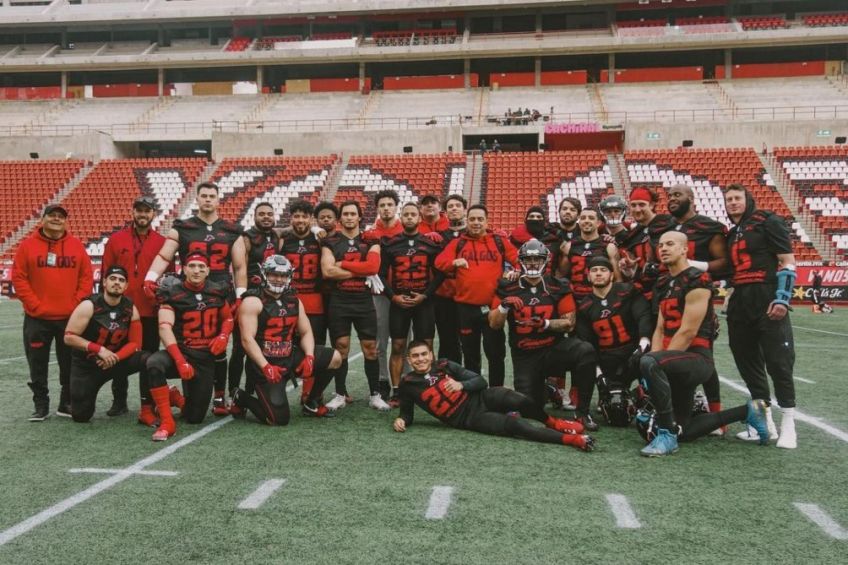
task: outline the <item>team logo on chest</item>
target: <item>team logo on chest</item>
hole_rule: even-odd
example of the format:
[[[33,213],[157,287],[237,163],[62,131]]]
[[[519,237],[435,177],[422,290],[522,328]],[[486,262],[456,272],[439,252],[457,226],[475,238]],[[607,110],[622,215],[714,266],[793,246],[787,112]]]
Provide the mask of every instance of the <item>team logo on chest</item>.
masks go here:
[[[605,319],[611,316],[612,312],[608,309],[603,309],[600,314],[600,319]]]
[[[110,319],[115,320],[117,316],[117,313],[113,311],[114,312],[110,312],[109,315]]]
[[[435,385],[437,381],[438,383],[439,377],[438,376],[430,374],[426,374],[424,378],[427,380],[429,387]]]
[[[540,302],[539,298],[535,297],[533,297],[526,303],[530,306],[534,306],[540,304]]]
[[[207,234],[204,239],[205,242],[211,242],[215,241],[215,236],[212,234]]]

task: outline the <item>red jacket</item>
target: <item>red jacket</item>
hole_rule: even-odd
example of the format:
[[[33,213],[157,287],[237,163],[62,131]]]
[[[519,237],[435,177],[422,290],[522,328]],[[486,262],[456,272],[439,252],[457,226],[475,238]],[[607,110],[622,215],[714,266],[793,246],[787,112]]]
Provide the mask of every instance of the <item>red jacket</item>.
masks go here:
[[[446,273],[454,272],[456,276],[454,301],[460,303],[481,306],[490,304],[503,273],[504,261],[517,268],[517,250],[506,238],[502,238],[504,254],[502,255],[494,239],[499,236],[487,233],[482,238],[472,238],[466,233],[450,242],[446,248],[437,256],[435,264],[436,268]],[[456,269],[453,265],[453,260],[463,257],[468,263],[468,268]],[[463,242],[461,251],[457,253],[458,245]]]
[[[133,227],[130,225],[110,235],[106,244],[102,260],[102,273],[106,272],[109,267],[116,264],[124,268],[128,274],[128,286],[125,294],[137,308],[141,317],[153,317],[157,315],[157,308],[155,300],[147,297],[142,289],[144,279],[154,260],[166,240],[163,236],[151,229],[143,240],[136,235]],[[167,270],[174,271],[173,261]]]
[[[399,219],[397,219],[392,227],[387,227],[380,218],[377,218],[373,227],[365,232],[363,234],[362,239],[367,243],[372,244],[379,244],[381,239],[384,237],[392,237],[403,232],[403,227]]]
[[[420,233],[425,234],[432,232],[440,232],[449,229],[450,223],[445,213],[444,212],[440,212],[439,216],[435,223],[428,223],[422,219],[418,229]]]
[[[60,320],[68,318],[78,304],[92,293],[93,277],[91,261],[81,241],[66,232],[61,238],[54,240],[47,238],[39,228],[34,234],[23,241],[16,252],[13,265],[12,280],[16,294],[23,304],[26,314],[32,317],[47,320]],[[54,254],[53,266],[48,266],[48,254]]]

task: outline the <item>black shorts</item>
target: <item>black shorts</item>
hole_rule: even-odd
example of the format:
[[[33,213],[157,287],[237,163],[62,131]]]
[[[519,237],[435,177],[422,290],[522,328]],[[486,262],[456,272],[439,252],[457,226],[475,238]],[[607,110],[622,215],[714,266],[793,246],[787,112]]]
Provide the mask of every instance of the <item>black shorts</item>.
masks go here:
[[[332,295],[330,299],[330,307],[327,316],[327,325],[332,343],[343,337],[351,336],[351,325],[355,328],[360,340],[375,340],[377,336],[377,319],[372,294],[342,294],[338,293]]]
[[[391,339],[407,339],[411,325],[415,340],[432,340],[435,335],[435,316],[433,304],[429,298],[414,308],[403,308],[391,302],[389,313],[389,331]]]
[[[267,358],[268,362],[276,366],[285,368],[286,372],[283,378],[283,382],[295,378],[295,370],[305,357],[303,350],[299,347],[294,347],[291,355],[283,358]],[[314,351],[314,358],[313,373],[325,371],[329,368],[334,353],[334,349],[316,344]],[[257,379],[253,382],[265,381],[265,377],[261,369],[251,360],[246,366],[246,371],[249,378]]]

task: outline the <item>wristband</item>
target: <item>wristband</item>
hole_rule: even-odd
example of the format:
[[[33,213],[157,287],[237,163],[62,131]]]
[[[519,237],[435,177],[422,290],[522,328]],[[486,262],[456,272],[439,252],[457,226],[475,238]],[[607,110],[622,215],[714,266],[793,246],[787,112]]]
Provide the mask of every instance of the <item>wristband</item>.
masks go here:
[[[154,282],[158,280],[159,276],[155,271],[151,270],[149,270],[146,275],[144,280],[147,281],[154,281]]]
[[[235,290],[235,296],[240,299],[242,296],[247,290],[246,288],[242,287],[237,287]]]
[[[94,341],[89,341],[86,347],[87,351],[94,354],[98,354],[102,348],[102,346]]]
[[[507,315],[509,311],[509,309],[504,307],[502,304],[499,304],[497,308],[500,313],[504,315]]]
[[[791,299],[795,282],[797,276],[795,271],[787,266],[778,271],[777,276],[777,287],[774,302],[789,307],[789,300]]]
[[[643,353],[644,352],[649,348],[651,343],[650,339],[646,337],[642,337],[639,341],[639,346]]]
[[[550,321],[549,319],[545,319],[544,322],[543,330],[547,330],[548,329],[550,325]]]
[[[704,261],[689,260],[688,262],[690,266],[695,268],[703,272],[708,272],[709,268],[708,262]]]

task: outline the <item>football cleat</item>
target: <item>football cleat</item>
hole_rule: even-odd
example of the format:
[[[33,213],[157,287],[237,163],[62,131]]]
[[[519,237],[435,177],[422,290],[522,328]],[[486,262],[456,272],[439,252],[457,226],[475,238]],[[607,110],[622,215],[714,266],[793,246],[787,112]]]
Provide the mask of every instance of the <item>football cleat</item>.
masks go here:
[[[746,422],[750,428],[756,429],[757,439],[761,445],[766,445],[769,440],[769,433],[767,417],[767,406],[764,400],[749,400],[747,403],[747,415]]]
[[[240,395],[245,393],[237,388],[236,388],[231,391],[231,402],[229,408],[229,413],[235,418],[244,419],[246,416],[246,411],[241,407],[240,402]]]
[[[62,417],[71,418],[72,416],[71,409],[69,405],[65,404],[60,404],[56,411],[56,415]]]
[[[176,433],[176,429],[175,425],[173,421],[169,424],[161,424],[157,429],[152,436],[152,441],[157,442],[161,441],[165,441]]]
[[[371,395],[369,402],[369,406],[374,409],[380,411],[389,411],[391,408],[383,399],[379,393],[376,393]]]
[[[566,434],[582,434],[584,431],[584,427],[580,422],[557,418],[549,417],[547,422],[545,422],[546,427],[550,428],[559,432]]]
[[[650,444],[640,450],[640,455],[648,457],[658,457],[670,455],[679,451],[677,435],[666,429],[660,428],[656,436]]]
[[[766,405],[765,412],[766,423],[768,432],[768,441],[773,441],[779,438],[776,427],[773,421],[770,408]],[[760,441],[760,435],[756,428],[749,424],[746,427],[745,431],[737,433],[736,437],[741,440],[748,441]]]
[[[326,408],[333,411],[346,407],[347,403],[344,395],[335,394],[331,400],[325,404]]]
[[[185,399],[178,387],[172,385],[169,389],[169,402],[172,407],[175,407],[182,411],[184,407],[185,403]]]
[[[225,400],[224,396],[221,396],[213,398],[211,411],[213,415],[221,417],[229,415],[229,409]]]
[[[563,395],[561,390],[554,384],[549,381],[546,381],[545,386],[548,400],[554,407],[558,408],[562,407],[563,403]]]
[[[593,450],[596,442],[592,436],[585,434],[563,434],[561,440],[564,445],[572,446],[584,451],[589,452]]]
[[[137,420],[139,424],[149,427],[157,427],[158,419],[154,413],[152,405],[148,404],[142,404],[139,412]]]
[[[578,422],[583,426],[586,431],[596,431],[599,429],[599,425],[595,422],[591,415],[587,414],[580,414],[574,419]]]
[[[317,417],[334,417],[335,413],[327,408],[325,405],[320,405],[315,401],[302,404],[302,413],[304,416]]]

